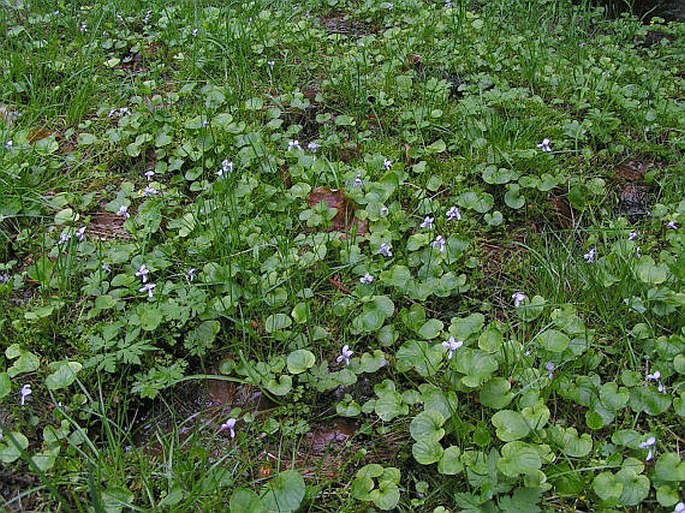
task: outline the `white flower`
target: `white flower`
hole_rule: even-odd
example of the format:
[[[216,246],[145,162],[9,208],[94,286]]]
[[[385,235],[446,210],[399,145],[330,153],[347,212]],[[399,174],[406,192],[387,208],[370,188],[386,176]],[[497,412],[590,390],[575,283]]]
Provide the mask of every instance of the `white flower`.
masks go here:
[[[656,370],[653,374],[647,374],[646,378],[648,382],[649,381],[654,381],[658,382],[660,381],[662,376],[660,372],[661,371]]]
[[[428,229],[432,229],[434,225],[434,218],[430,216],[427,216],[421,224],[420,227],[423,228]]]
[[[446,341],[442,342],[442,346],[449,351],[448,359],[452,359],[456,351],[464,345],[464,342],[456,340],[453,336],[449,336],[451,337]]]
[[[7,149],[10,150],[13,148],[13,139],[12,141],[11,139],[7,141],[5,146],[6,146]]]
[[[374,278],[371,274],[367,272],[364,276],[359,279],[360,283],[365,284],[369,284],[373,282],[374,280]]]
[[[672,229],[678,229],[679,227],[678,223],[675,221],[671,221],[667,224],[667,228]]]
[[[315,152],[320,148],[320,144],[317,143],[312,141],[313,142],[308,143],[307,147],[310,151]]]
[[[673,513],[685,513],[685,503],[683,502],[679,502],[675,507]]]
[[[135,275],[141,278],[143,284],[147,283],[148,280],[149,270],[144,263],[139,268]]]
[[[384,166],[386,170],[388,170],[392,169],[393,165],[392,161],[386,158],[384,160]]]
[[[87,30],[87,25],[84,23],[82,23],[80,27],[80,31],[82,32],[86,32]]]
[[[237,421],[235,418],[229,418],[225,423],[221,424],[219,431],[223,431],[228,430],[231,438],[235,438],[236,434],[234,429]]]
[[[388,207],[383,206],[380,210],[380,214],[382,217],[386,217],[388,215],[389,211]]]
[[[22,388],[20,392],[20,405],[24,407],[26,398],[32,394],[31,385],[29,384],[25,384]]]
[[[447,220],[450,221],[457,221],[461,220],[462,217],[459,210],[456,206],[453,206],[447,211],[446,216]]]
[[[638,232],[634,231],[630,232],[628,239],[631,241],[635,240],[639,235]]]
[[[269,66],[271,70],[273,70],[275,65],[275,61],[273,60],[269,60],[267,63]]]
[[[189,268],[187,271],[188,280],[192,282],[197,275],[197,269],[193,268]]]
[[[192,32],[193,33],[191,33],[193,37],[197,37],[199,31],[196,27]]]
[[[542,142],[536,146],[541,149],[544,152],[551,152],[552,150],[550,146],[550,142],[551,142],[549,138],[544,138]]]
[[[350,366],[350,360],[354,353],[355,352],[351,351],[348,345],[344,345],[341,351],[341,354],[337,357],[336,362],[340,363],[344,361],[346,366]]]
[[[156,284],[152,283],[146,283],[143,287],[139,289],[140,294],[141,293],[147,293],[149,298],[153,298],[155,287],[156,289]]]
[[[387,5],[387,9],[390,10],[392,10],[394,8],[394,4],[392,3],[388,3]]]
[[[648,449],[648,454],[644,461],[648,462],[652,460],[654,456],[654,448],[656,444],[656,439],[654,436],[650,436],[645,442],[639,444],[639,447],[643,449]]]
[[[589,252],[583,255],[583,258],[589,263],[594,263],[596,256],[597,250],[596,248],[592,248]]]
[[[446,0],[445,5],[446,8],[452,8],[452,4],[451,0]]]
[[[129,218],[130,216],[130,214],[128,212],[128,207],[125,205],[121,205],[118,210],[116,214],[125,218]]]
[[[151,179],[155,174],[155,172],[152,170],[147,170],[144,175],[149,183]]]
[[[515,308],[519,308],[527,298],[527,296],[522,292],[519,291],[515,293],[510,297],[514,300],[514,304]]]
[[[547,362],[545,366],[545,367],[548,372],[548,376],[550,380],[552,380],[554,376],[554,372],[556,368],[555,364],[552,362]]]
[[[387,243],[381,243],[378,253],[384,256],[388,257],[392,257],[393,255],[391,246]]]
[[[359,187],[363,185],[363,182],[362,177],[360,173],[358,173],[355,178],[352,186]]]
[[[302,150],[301,146],[298,140],[293,140],[288,142],[288,151],[292,151],[294,149]]]
[[[642,255],[641,248],[642,247],[638,246],[635,251],[637,258],[641,258]]]
[[[438,235],[435,240],[431,243],[431,247],[438,249],[440,252],[444,252],[446,248],[446,241],[444,237],[440,235]]]
[[[143,190],[142,195],[144,197],[153,196],[159,194],[159,191],[153,187],[149,186],[145,186],[147,187]]]
[[[82,242],[85,241],[86,238],[85,233],[86,231],[86,227],[84,225],[82,228],[78,229],[75,233],[76,238],[80,241]]]

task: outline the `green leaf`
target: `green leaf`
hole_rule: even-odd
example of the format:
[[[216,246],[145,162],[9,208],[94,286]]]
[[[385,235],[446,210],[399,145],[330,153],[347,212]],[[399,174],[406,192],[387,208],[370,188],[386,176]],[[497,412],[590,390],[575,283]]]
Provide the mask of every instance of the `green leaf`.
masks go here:
[[[102,501],[105,513],[120,513],[124,507],[128,508],[133,501],[134,497],[133,492],[122,486],[108,486],[107,489],[102,492]]]
[[[0,462],[7,464],[12,463],[21,457],[21,450],[27,450],[29,443],[28,438],[20,432],[14,431],[5,434],[0,442]]]
[[[437,442],[443,438],[445,431],[442,427],[445,422],[443,415],[437,411],[431,410],[421,412],[413,418],[410,424],[410,433],[414,441]]]
[[[571,341],[569,337],[560,331],[554,329],[550,329],[538,335],[537,342],[541,348],[551,352],[558,353],[562,352],[569,346]]]
[[[284,374],[280,376],[278,380],[273,378],[269,380],[264,384],[267,390],[275,395],[280,396],[284,396],[288,394],[292,389],[292,377]]]
[[[11,383],[9,375],[7,372],[0,372],[0,400],[6,396],[10,393],[11,389]]]
[[[510,382],[507,379],[499,377],[495,377],[484,384],[480,392],[480,402],[485,406],[496,409],[501,409],[507,406],[513,398],[513,394],[510,392],[511,386]]]
[[[63,362],[57,362],[50,365],[54,370],[54,372],[46,377],[45,384],[49,390],[56,390],[67,387],[74,382],[78,373],[83,368],[82,363],[74,362],[61,361]]]
[[[397,368],[399,372],[406,372],[412,369],[416,370],[421,376],[426,377],[432,376],[439,370],[443,363],[443,349],[441,344],[431,345],[424,341],[409,340],[402,345],[396,354],[397,362]]]
[[[418,331],[418,335],[424,339],[429,340],[433,339],[440,335],[444,326],[442,322],[436,319],[430,319],[424,323]]]
[[[470,336],[481,331],[483,327],[485,318],[481,313],[474,313],[465,318],[452,318],[449,328],[449,333],[459,340],[465,340]]]
[[[674,482],[678,482],[685,481],[685,463],[680,455],[670,452],[662,455],[657,461],[655,469],[655,477],[661,481]]]
[[[36,355],[28,351],[22,349],[16,344],[12,344],[5,352],[7,358],[12,359],[17,358],[7,372],[7,373],[11,379],[18,375],[36,371],[40,366],[40,360]]]
[[[640,280],[649,285],[657,285],[665,282],[668,278],[670,273],[668,267],[665,265],[656,265],[653,259],[648,256],[643,256],[640,260],[636,267],[636,272]]]
[[[412,453],[415,460],[422,465],[429,465],[438,462],[441,458],[444,452],[439,442],[420,440],[413,444],[412,449]]]
[[[624,468],[617,472],[616,477],[617,481],[623,485],[623,491],[619,498],[619,502],[625,506],[635,506],[639,504],[648,496],[650,488],[650,480],[646,476],[637,474],[632,468]]]
[[[288,371],[292,374],[299,374],[314,366],[316,360],[315,356],[311,351],[304,349],[299,349],[290,353],[287,358],[287,365]]]
[[[278,314],[273,314],[268,317],[265,323],[265,328],[268,333],[273,333],[277,331],[283,330],[287,328],[292,325],[292,319],[288,315],[281,313],[276,313]]]
[[[572,457],[584,457],[588,455],[592,449],[593,444],[590,435],[586,433],[579,437],[576,429],[572,427],[566,428],[554,426],[549,431],[554,442],[561,450],[565,454]]]
[[[146,304],[141,304],[140,325],[143,330],[148,331],[154,331],[161,323],[163,319],[163,315],[160,309],[154,305]]]
[[[498,363],[495,357],[478,349],[464,348],[459,349],[453,361],[456,360],[454,365],[457,370],[465,375],[462,379],[463,384],[468,387],[475,388],[481,385],[490,378],[493,373],[498,369]]]
[[[302,477],[297,471],[290,470],[282,472],[265,487],[265,491],[262,495],[262,500],[266,509],[270,513],[291,513],[297,510],[300,506],[305,495],[306,487]]]
[[[610,472],[602,472],[595,477],[592,484],[594,490],[598,497],[604,501],[614,501],[618,500],[623,492],[624,485],[620,480],[616,479],[615,475]]]
[[[502,457],[497,462],[497,467],[506,477],[515,477],[520,475],[531,474],[540,469],[542,465],[541,459],[537,449],[530,445],[523,442],[513,441],[503,446],[501,451]]]
[[[445,475],[455,475],[460,473],[464,470],[464,466],[460,459],[461,451],[457,446],[451,446],[445,449],[438,463],[438,473]]]
[[[231,497],[230,502],[230,513],[267,513],[266,508],[261,498],[252,490],[243,488],[235,491]]]
[[[520,413],[510,410],[502,410],[494,414],[491,420],[492,424],[496,427],[496,434],[499,439],[505,442],[509,442],[526,437],[530,432],[530,428],[524,417]]]
[[[194,355],[203,356],[213,345],[221,326],[218,320],[212,320],[208,321],[204,321],[190,332],[183,345]]]
[[[404,402],[401,394],[393,390],[387,390],[379,394],[379,398],[376,400],[374,410],[381,420],[388,422],[392,421],[396,417],[408,414],[409,410],[407,405]]]
[[[385,511],[393,509],[398,505],[400,498],[400,492],[397,484],[389,481],[380,481],[378,488],[371,491],[369,497],[378,508]]]

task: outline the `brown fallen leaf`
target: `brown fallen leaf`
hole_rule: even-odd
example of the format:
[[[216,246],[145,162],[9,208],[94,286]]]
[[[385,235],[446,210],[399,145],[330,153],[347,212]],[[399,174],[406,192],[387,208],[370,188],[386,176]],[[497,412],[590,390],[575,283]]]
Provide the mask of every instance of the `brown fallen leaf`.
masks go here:
[[[345,233],[351,233],[355,231],[358,235],[363,235],[367,233],[368,227],[366,222],[358,219],[354,216],[355,210],[355,206],[345,195],[344,190],[333,190],[327,187],[320,187],[313,190],[308,197],[308,203],[311,209],[321,203],[325,203],[328,207],[337,209],[337,213],[332,220],[328,231],[337,231]]]

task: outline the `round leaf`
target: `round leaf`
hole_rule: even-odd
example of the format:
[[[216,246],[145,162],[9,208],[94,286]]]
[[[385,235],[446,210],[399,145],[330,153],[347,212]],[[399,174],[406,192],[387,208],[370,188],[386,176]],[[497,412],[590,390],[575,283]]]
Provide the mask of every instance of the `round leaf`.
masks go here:
[[[299,374],[314,366],[316,360],[315,356],[311,351],[304,349],[300,349],[290,353],[287,358],[287,365],[288,371],[292,374]]]
[[[302,477],[297,471],[289,470],[279,474],[276,478],[266,485],[266,489],[262,496],[262,501],[269,513],[292,513],[298,509],[305,495],[306,487]]]

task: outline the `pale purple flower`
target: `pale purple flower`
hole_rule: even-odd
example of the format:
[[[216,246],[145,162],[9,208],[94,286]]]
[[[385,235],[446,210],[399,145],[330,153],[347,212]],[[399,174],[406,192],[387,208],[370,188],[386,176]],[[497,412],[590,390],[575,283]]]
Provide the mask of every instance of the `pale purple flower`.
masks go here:
[[[155,174],[156,173],[152,170],[149,170],[144,173],[144,175],[149,183],[150,181]]]
[[[519,291],[515,293],[510,297],[514,300],[514,304],[515,308],[519,308],[527,298],[527,296],[522,292]]]
[[[236,434],[234,429],[237,421],[235,418],[230,418],[224,423],[220,425],[219,431],[223,431],[228,430],[231,438],[235,438]]]
[[[388,207],[384,206],[380,208],[380,214],[382,217],[386,217],[388,215],[389,211]]]
[[[552,150],[550,144],[551,142],[549,138],[544,138],[542,142],[536,146],[541,149],[544,152],[551,152]]]
[[[646,379],[648,382],[652,381],[657,383],[657,389],[660,393],[664,393],[666,392],[666,388],[663,384],[661,379],[662,377],[661,372],[657,370],[652,374],[647,374]]]
[[[387,243],[381,243],[378,253],[384,256],[388,257],[392,257],[393,255],[391,246]]]
[[[146,186],[142,193],[143,198],[144,197],[153,196],[159,194],[159,191],[153,187],[149,186]]]
[[[197,269],[195,268],[189,268],[187,271],[188,280],[192,282],[197,275]]]
[[[447,220],[450,221],[458,221],[462,219],[462,217],[458,207],[454,206],[447,211],[446,216]]]
[[[391,170],[393,166],[393,165],[392,161],[386,158],[384,160],[384,166],[386,170]]]
[[[220,177],[220,178],[232,172],[234,168],[234,166],[233,162],[228,160],[229,159],[224,159],[222,162],[221,167],[219,171],[217,171],[216,175]]]
[[[394,8],[394,4],[392,3],[388,3],[387,5],[387,9],[390,10],[392,10]]]
[[[315,152],[319,149],[321,145],[317,143],[312,141],[313,142],[308,143],[307,147],[310,151]]]
[[[148,280],[149,270],[145,264],[142,264],[134,275],[141,278],[143,284],[147,283]]]
[[[423,228],[428,229],[432,229],[434,225],[434,217],[428,216],[427,216],[421,224],[420,227]]]
[[[24,406],[25,404],[26,398],[32,394],[31,385],[29,384],[25,384],[22,388],[20,392],[20,406]]]
[[[363,184],[363,182],[361,174],[357,174],[354,180],[353,185],[353,186],[357,187],[361,187]]]
[[[152,283],[146,283],[143,287],[139,289],[140,294],[141,293],[147,293],[149,298],[152,298],[154,295],[154,291],[156,287],[156,284]]]
[[[464,342],[456,340],[453,336],[449,336],[451,337],[446,341],[442,342],[442,346],[449,351],[448,359],[452,359],[456,351],[464,345]]]
[[[679,502],[675,507],[673,513],[685,513],[685,502]]]
[[[679,227],[678,223],[676,221],[672,220],[667,224],[667,228],[670,229],[678,229]]]
[[[450,8],[452,8],[452,4],[451,0],[446,0],[445,3],[445,7],[449,9]]]
[[[367,272],[364,276],[359,279],[360,283],[365,284],[370,284],[374,281],[374,277],[369,273]]]
[[[298,140],[293,140],[288,142],[288,151],[292,151],[294,149],[302,150],[301,146]]]
[[[267,63],[269,66],[271,70],[273,70],[275,65],[275,61],[273,60],[269,60]]]
[[[13,139],[12,141],[11,139],[7,141],[5,145],[6,147],[6,149],[11,150],[13,147]]]
[[[641,258],[642,255],[641,248],[642,247],[638,246],[635,251],[637,258]]]
[[[0,284],[5,284],[10,281],[10,276],[8,272],[5,271],[5,272],[0,273]]]
[[[589,252],[583,255],[583,258],[589,263],[594,263],[596,256],[597,252],[597,248],[591,248]]]
[[[639,234],[637,233],[639,232],[633,231],[631,232],[630,233],[628,238],[631,242],[632,241],[638,238]]]
[[[80,31],[83,32],[87,32],[87,25],[84,23],[83,22],[80,26]]]
[[[548,372],[548,376],[550,380],[552,380],[554,376],[554,372],[556,369],[555,363],[551,362],[547,362],[545,366],[545,367]]]
[[[652,460],[654,456],[654,449],[657,440],[654,436],[650,436],[646,441],[639,444],[640,449],[648,449],[648,454],[644,461],[648,462]]]
[[[71,234],[67,233],[62,233],[57,243],[58,246],[64,244],[70,240],[71,240],[72,236]]]
[[[197,37],[199,31],[196,27],[191,33],[193,37]]]
[[[118,210],[117,213],[117,215],[125,218],[129,218],[130,216],[130,214],[128,212],[128,206],[124,205],[121,205]]]
[[[441,235],[438,235],[435,239],[431,244],[431,247],[437,249],[441,252],[444,252],[446,248],[446,242],[445,238]]]
[[[350,366],[350,360],[354,353],[355,352],[351,351],[348,345],[344,345],[341,351],[341,354],[337,357],[336,361],[341,364],[344,360],[346,366]]]
[[[86,228],[87,227],[83,226],[75,232],[75,235],[77,239],[81,242],[85,241],[86,237],[85,232],[86,232]]]

